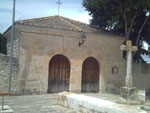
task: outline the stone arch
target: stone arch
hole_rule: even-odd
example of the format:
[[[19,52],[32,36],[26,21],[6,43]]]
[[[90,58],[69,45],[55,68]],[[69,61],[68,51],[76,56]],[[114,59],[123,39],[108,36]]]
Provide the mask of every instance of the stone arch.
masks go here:
[[[81,92],[99,92],[99,76],[100,70],[98,61],[93,57],[87,57],[89,58],[85,59],[82,65],[82,83]]]
[[[58,55],[53,56],[50,61],[49,64],[49,69],[48,84],[48,93],[55,93],[65,91],[69,91],[70,77],[70,62],[66,56],[60,54],[56,54]]]

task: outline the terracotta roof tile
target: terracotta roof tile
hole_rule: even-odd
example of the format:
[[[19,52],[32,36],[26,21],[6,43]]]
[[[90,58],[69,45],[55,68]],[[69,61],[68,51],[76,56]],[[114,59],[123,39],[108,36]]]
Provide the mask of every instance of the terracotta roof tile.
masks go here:
[[[96,32],[100,29],[97,29],[93,27],[92,27],[89,25],[78,21],[72,20],[68,18],[60,16],[51,16],[47,17],[39,18],[29,19],[18,21],[16,21],[16,24],[21,24],[33,26],[43,27],[52,28],[62,29],[69,30],[77,31],[92,32]]]

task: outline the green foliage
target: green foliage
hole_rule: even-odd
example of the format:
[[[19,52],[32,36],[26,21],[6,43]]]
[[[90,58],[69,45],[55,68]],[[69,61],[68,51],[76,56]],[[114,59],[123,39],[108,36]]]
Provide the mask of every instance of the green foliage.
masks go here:
[[[149,19],[150,13],[150,0],[83,0],[83,5],[89,13],[93,18],[91,20],[91,24],[96,26],[110,31],[114,31],[124,35],[133,42],[134,45],[138,46],[139,50],[136,53],[134,57],[134,60],[144,62],[141,55],[143,54],[150,55],[150,52],[147,51],[142,48],[142,43],[140,43],[144,41],[147,42],[150,46],[150,17]]]
[[[7,42],[6,37],[5,39],[1,33],[0,36],[0,53],[6,54],[7,49],[6,46]]]

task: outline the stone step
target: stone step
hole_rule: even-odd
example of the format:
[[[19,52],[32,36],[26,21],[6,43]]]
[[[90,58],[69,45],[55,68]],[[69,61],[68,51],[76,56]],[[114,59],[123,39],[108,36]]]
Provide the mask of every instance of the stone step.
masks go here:
[[[99,99],[94,97],[86,96],[81,94],[77,94],[66,92],[61,92],[63,93],[59,93],[58,96],[57,104],[62,106],[64,107],[71,108],[82,113],[147,113],[146,111],[142,110],[139,108],[133,106],[121,104],[116,104],[118,103],[111,102],[107,100]]]

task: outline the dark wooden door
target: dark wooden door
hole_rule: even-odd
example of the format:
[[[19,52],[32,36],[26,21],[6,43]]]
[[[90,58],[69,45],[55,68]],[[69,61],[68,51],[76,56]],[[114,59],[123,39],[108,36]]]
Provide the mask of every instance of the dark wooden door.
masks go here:
[[[54,56],[51,60],[49,64],[49,71],[48,86],[48,93],[55,93],[65,91],[69,91],[69,87],[70,75],[70,64],[68,60],[65,56],[61,55],[58,55]]]
[[[98,92],[99,90],[99,65],[97,61],[97,60],[92,57],[87,58],[83,63],[82,68],[82,90],[80,91],[85,92]]]

